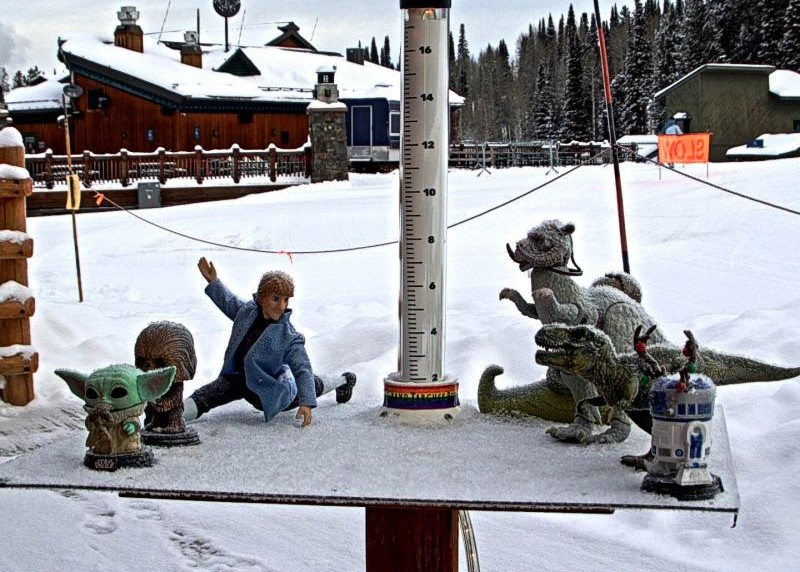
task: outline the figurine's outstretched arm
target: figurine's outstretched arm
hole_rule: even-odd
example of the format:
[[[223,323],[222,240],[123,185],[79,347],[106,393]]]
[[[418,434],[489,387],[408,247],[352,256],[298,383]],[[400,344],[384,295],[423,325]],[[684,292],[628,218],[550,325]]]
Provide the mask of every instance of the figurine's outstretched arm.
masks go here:
[[[534,303],[528,303],[517,290],[509,288],[503,288],[499,295],[499,300],[507,299],[513,302],[519,311],[522,314],[530,318],[539,320],[540,318]]]

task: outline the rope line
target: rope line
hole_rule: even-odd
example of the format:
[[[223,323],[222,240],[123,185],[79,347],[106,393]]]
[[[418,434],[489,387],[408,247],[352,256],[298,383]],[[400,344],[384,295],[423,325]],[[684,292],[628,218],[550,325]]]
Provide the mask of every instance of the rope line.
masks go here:
[[[98,204],[105,200],[111,205],[143,222],[161,230],[189,240],[217,247],[234,250],[267,254],[308,255],[350,252],[364,250],[398,244],[399,240],[395,240],[367,245],[334,249],[307,250],[303,251],[271,250],[236,246],[212,241],[183,233],[151,221],[120,205],[100,192],[94,195],[98,200]],[[446,227],[451,229],[481,217],[529,195],[551,184],[564,177],[609,151],[608,149],[599,152],[577,165],[540,185],[502,203]]]
[[[724,192],[773,208],[797,215],[800,215],[800,211],[795,210],[790,208],[753,197],[744,194],[721,186],[711,182],[677,170],[656,160],[638,155],[632,150],[618,145],[618,148],[629,154],[653,164],[667,169],[682,176]]]
[[[185,239],[216,247],[233,250],[266,254],[291,255],[307,255],[352,252],[365,250],[398,244],[399,240],[394,240],[360,246],[329,249],[321,249],[297,251],[259,249],[250,247],[243,247],[212,241],[183,233],[149,220],[122,206],[100,193],[95,193],[98,204],[104,200],[116,208],[151,226]],[[640,156],[627,147],[618,145],[618,149],[638,159],[643,159],[649,163],[669,170],[694,181],[741,198],[748,200],[795,215],[800,215],[800,211],[740,193],[681,171],[652,159]],[[602,150],[553,178],[517,196],[450,225],[446,228],[452,229],[482,217],[490,213],[505,207],[567,176],[606,153],[610,152],[610,148]]]

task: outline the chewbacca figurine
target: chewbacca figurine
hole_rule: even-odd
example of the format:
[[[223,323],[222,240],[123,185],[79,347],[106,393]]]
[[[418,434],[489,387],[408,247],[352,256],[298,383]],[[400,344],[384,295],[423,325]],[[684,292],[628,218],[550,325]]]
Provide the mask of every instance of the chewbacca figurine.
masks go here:
[[[135,343],[135,366],[144,371],[148,371],[167,366],[175,366],[176,372],[175,379],[169,391],[156,401],[148,403],[145,412],[145,427],[141,437],[146,444],[166,446],[198,444],[199,440],[195,429],[186,427],[183,417],[183,382],[194,377],[197,361],[192,335],[186,327],[178,323],[167,321],[160,321],[149,324],[139,335]]]

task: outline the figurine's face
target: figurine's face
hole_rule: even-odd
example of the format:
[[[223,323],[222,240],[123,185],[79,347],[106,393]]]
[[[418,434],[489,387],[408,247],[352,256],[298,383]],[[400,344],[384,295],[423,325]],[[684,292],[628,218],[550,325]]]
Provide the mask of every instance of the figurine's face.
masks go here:
[[[109,405],[112,410],[122,410],[142,403],[135,377],[123,375],[116,371],[101,370],[93,374],[88,378],[84,392],[84,400],[88,406],[94,408],[104,404]]]
[[[72,393],[83,399],[89,408],[103,408],[115,411],[129,408],[148,401],[153,401],[167,392],[175,377],[176,368],[171,366],[154,370],[150,372],[144,372],[132,365],[120,364],[96,370],[88,376],[72,370],[56,370],[55,374],[66,381]]]
[[[268,292],[258,299],[259,306],[260,305],[263,317],[269,319],[277,321],[283,314],[288,307],[290,297]]]

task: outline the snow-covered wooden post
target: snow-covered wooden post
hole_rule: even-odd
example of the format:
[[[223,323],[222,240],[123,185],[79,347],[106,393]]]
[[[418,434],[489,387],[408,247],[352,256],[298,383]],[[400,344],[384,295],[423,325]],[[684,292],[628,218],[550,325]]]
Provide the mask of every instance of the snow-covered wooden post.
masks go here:
[[[25,405],[34,398],[33,373],[38,369],[38,355],[31,345],[29,319],[35,311],[35,301],[28,287],[27,260],[33,254],[33,240],[26,232],[26,197],[32,193],[32,180],[24,166],[25,155],[22,136],[14,127],[7,127],[0,131],[0,397],[11,405]]]

